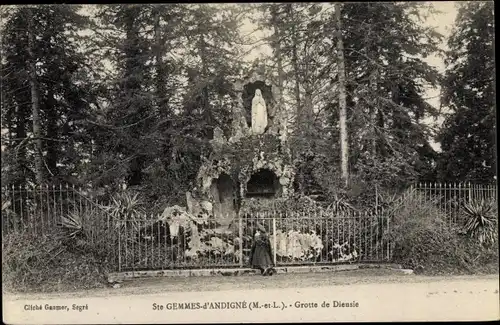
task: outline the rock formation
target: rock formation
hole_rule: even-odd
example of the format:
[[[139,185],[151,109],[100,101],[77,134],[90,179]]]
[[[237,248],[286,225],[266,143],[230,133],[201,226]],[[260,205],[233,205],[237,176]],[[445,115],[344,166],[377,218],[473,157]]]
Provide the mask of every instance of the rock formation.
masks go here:
[[[289,150],[286,140],[286,121],[283,110],[277,104],[278,92],[271,80],[267,78],[265,73],[252,72],[243,82],[237,82],[234,87],[237,94],[237,101],[233,108],[232,129],[228,140],[219,132],[215,131],[212,143],[213,151],[211,155],[201,167],[197,177],[197,185],[190,195],[190,200],[205,201],[211,202],[213,206],[213,215],[222,225],[230,227],[240,211],[249,200],[266,201],[285,198],[292,194],[294,173]]]

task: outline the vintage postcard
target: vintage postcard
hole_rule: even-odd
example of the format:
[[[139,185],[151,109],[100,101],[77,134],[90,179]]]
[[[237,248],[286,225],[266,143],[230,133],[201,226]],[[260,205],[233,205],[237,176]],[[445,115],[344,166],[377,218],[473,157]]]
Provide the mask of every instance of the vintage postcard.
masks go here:
[[[250,3],[189,4],[13,5],[0,7],[1,165],[3,322],[9,324],[236,323],[500,320],[494,38],[493,1],[430,2],[398,2]]]

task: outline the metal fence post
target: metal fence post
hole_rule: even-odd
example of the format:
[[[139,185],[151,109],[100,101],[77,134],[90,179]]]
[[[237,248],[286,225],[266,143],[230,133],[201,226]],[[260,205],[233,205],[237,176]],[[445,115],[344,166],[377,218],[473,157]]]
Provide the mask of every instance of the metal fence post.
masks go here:
[[[273,260],[275,266],[277,261],[276,247],[277,249],[276,236],[276,219],[277,218],[273,217],[273,225],[272,223],[273,229]]]
[[[121,239],[121,224],[120,227],[118,229],[118,271],[121,272]]]
[[[391,241],[392,236],[390,226],[390,222],[391,216],[387,216],[387,232],[388,236],[387,251],[387,261],[390,261],[391,259],[391,249],[392,239]]]
[[[243,227],[241,215],[238,214],[239,230],[239,260],[240,268],[243,268],[244,263],[243,262]]]

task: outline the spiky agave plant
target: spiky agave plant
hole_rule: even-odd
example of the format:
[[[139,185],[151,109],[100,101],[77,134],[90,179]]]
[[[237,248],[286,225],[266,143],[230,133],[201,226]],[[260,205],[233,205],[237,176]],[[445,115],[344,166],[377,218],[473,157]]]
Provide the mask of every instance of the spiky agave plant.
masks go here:
[[[78,213],[71,213],[69,214],[61,217],[61,222],[60,220],[59,226],[63,229],[67,231],[66,233],[69,238],[74,238],[80,235],[83,235],[83,226],[82,221]]]
[[[145,213],[142,203],[137,193],[124,192],[120,192],[115,194],[112,198],[112,203],[104,207],[106,211],[110,214],[115,221],[115,227],[120,229],[124,227],[126,222],[137,230],[139,229],[138,219],[142,219],[144,217]]]
[[[480,244],[484,244],[493,243],[495,240],[498,219],[494,211],[494,207],[493,203],[482,199],[477,201],[468,202],[463,205],[463,209],[466,219],[464,229],[465,234],[470,238],[478,240]]]
[[[57,236],[61,241],[67,245],[80,250],[88,248],[87,233],[88,229],[84,225],[81,215],[81,211],[75,211],[62,216],[58,225],[60,230],[61,230]]]

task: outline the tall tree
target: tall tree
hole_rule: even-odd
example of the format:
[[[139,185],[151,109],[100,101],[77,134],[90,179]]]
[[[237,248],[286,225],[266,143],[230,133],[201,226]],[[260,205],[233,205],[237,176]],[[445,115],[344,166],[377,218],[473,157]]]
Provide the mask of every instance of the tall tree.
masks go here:
[[[347,117],[346,88],[346,74],[345,70],[344,47],[342,34],[343,26],[342,28],[341,8],[341,4],[335,4],[335,13],[337,41],[338,76],[338,83],[339,113],[340,135],[341,172],[341,176],[347,187],[349,178],[348,163],[349,155],[348,144],[348,134],[346,118]]]
[[[153,134],[154,120],[159,117],[159,112],[156,108],[154,94],[159,94],[154,89],[154,65],[150,64],[156,55],[158,60],[162,48],[150,37],[149,26],[153,26],[153,19],[160,19],[158,12],[153,12],[155,8],[150,6],[134,5],[108,5],[101,8],[97,14],[99,27],[108,29],[109,33],[104,33],[98,41],[110,47],[110,64],[116,72],[107,85],[108,89],[105,107],[96,118],[101,121],[101,127],[98,131],[101,136],[96,143],[99,154],[97,161],[101,164],[93,177],[97,184],[112,184],[117,185],[124,181],[128,186],[140,186],[144,179],[144,170],[156,151],[157,142],[145,140]],[[164,85],[159,79],[166,77],[156,74],[157,81],[162,83],[156,86],[163,90]],[[163,69],[158,61],[155,68]],[[166,105],[164,99],[160,105]],[[165,91],[162,96],[166,95]]]
[[[423,119],[430,116],[436,116],[437,110],[425,101],[425,87],[437,87],[440,77],[436,69],[425,62],[425,57],[439,51],[438,46],[441,36],[431,28],[423,26],[421,16],[428,8],[418,3],[391,3],[367,3],[345,4],[343,8],[345,52],[346,56],[348,117],[352,135],[350,139],[352,172],[366,181],[374,181],[391,186],[419,179],[431,168],[435,154],[429,144],[429,131]]]
[[[435,153],[429,144],[429,131],[423,120],[427,117],[437,114],[437,110],[427,103],[424,97],[426,87],[437,86],[439,79],[436,69],[425,63],[424,58],[437,52],[441,36],[422,24],[421,14],[426,11],[425,5],[417,3],[391,3],[344,4],[339,12],[342,23],[341,30],[337,26],[338,21],[334,4],[294,4],[287,7],[275,5],[274,23],[279,29],[280,51],[285,73],[284,91],[287,105],[304,108],[312,113],[313,121],[305,124],[313,127],[314,132],[306,136],[300,132],[304,123],[296,123],[294,132],[299,140],[293,147],[298,157],[307,152],[309,157],[297,158],[297,164],[315,166],[318,181],[342,177],[342,169],[352,175],[365,181],[383,183],[390,186],[428,177],[434,163]],[[338,62],[345,61],[345,122],[338,109],[344,106],[343,98],[337,98],[341,83]],[[343,40],[344,61],[338,59],[338,39]],[[341,143],[349,148],[342,164]],[[349,124],[349,137],[339,130]],[[330,188],[339,186],[328,182],[322,187]],[[325,170],[325,166],[331,166],[331,170]],[[336,32],[341,32],[341,39]],[[327,174],[333,177],[322,177]]]
[[[270,4],[260,5],[260,18],[258,25],[265,29],[270,36],[261,40],[267,42],[273,51],[271,56],[267,58],[267,63],[277,71],[277,84],[281,100],[280,107],[288,113],[287,125],[289,124],[290,146],[297,170],[295,186],[298,192],[311,193],[317,191],[319,186],[317,181],[311,173],[314,165],[330,165],[337,169],[339,159],[335,156],[326,163],[324,155],[334,147],[333,152],[337,152],[338,136],[334,135],[330,125],[327,106],[331,104],[331,94],[336,91],[329,91],[332,77],[335,73],[336,61],[336,48],[330,37],[336,28],[325,23],[326,19],[333,11],[333,7],[327,5],[305,4]]]
[[[496,174],[496,162],[495,143],[496,129],[495,125],[496,117],[494,81],[495,73],[494,46],[494,25],[493,2],[468,2],[460,5],[454,28],[448,43],[449,50],[446,58],[447,70],[442,85],[442,105],[448,108],[450,112],[446,118],[439,136],[442,152],[439,160],[438,169],[440,179],[444,181],[465,181],[489,183],[493,181]]]
[[[27,32],[28,36],[28,44],[27,48],[28,56],[28,62],[29,80],[31,96],[33,128],[33,134],[35,141],[34,155],[35,157],[35,169],[36,181],[40,186],[43,183],[44,177],[42,150],[42,140],[40,110],[40,101],[36,68],[35,45],[35,33],[31,17],[35,16],[33,9],[25,11],[28,28]]]
[[[6,17],[3,38],[2,77],[2,111],[10,116],[9,125],[1,125],[9,129],[6,150],[13,160],[19,162],[11,173],[14,183],[22,183],[27,180],[46,181],[58,181],[61,177],[70,180],[72,174],[80,170],[84,159],[88,156],[84,146],[86,141],[80,135],[88,133],[75,123],[87,113],[88,86],[89,82],[85,57],[78,49],[86,39],[77,33],[87,26],[87,19],[78,13],[79,6],[21,6],[12,8]]]
[[[101,45],[110,47],[111,64],[115,73],[110,72],[105,104],[91,123],[97,125],[100,136],[97,145],[99,154],[92,175],[99,184],[117,184],[124,181],[129,186],[138,186],[153,198],[160,196],[172,196],[164,200],[180,198],[196,175],[202,155],[207,155],[213,127],[227,128],[232,102],[232,79],[239,74],[238,52],[234,43],[238,42],[237,10],[224,6],[189,4],[170,5],[113,5],[102,7],[97,16],[98,25],[106,32],[99,36]]]

